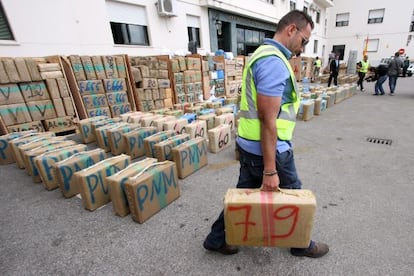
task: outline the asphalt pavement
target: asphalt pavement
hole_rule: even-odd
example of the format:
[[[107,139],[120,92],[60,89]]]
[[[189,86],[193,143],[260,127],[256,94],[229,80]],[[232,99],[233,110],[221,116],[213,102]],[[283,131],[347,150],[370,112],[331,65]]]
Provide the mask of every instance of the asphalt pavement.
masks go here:
[[[180,181],[181,197],[142,224],[135,223],[130,216],[120,217],[113,214],[112,203],[92,212],[84,209],[80,197],[65,199],[59,190],[48,191],[40,184],[33,183],[31,177],[14,164],[0,166],[0,275],[250,275],[412,275],[414,267],[414,240],[412,236],[414,221],[414,135],[414,77],[398,79],[396,95],[372,96],[374,83],[366,83],[366,92],[358,91],[356,95],[330,108],[309,121],[298,121],[294,139],[296,166],[305,188],[313,191],[318,199],[312,239],[328,243],[331,251],[320,260],[291,256],[287,248],[242,247],[238,255],[224,256],[204,250],[201,244],[223,206],[223,198],[227,189],[234,187],[237,181],[239,165],[235,158],[233,140],[231,147],[217,154],[208,153],[209,165]],[[70,139],[79,140],[78,135],[70,135]],[[388,140],[388,144],[375,142]]]

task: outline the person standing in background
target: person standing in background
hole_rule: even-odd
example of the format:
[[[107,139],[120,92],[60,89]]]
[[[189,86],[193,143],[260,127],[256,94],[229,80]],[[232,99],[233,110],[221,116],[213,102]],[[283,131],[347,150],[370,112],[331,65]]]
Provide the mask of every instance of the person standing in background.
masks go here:
[[[401,74],[401,70],[403,66],[403,64],[400,58],[399,57],[399,52],[396,52],[394,55],[393,59],[390,62],[388,66],[388,74],[389,80],[390,96],[393,96],[395,91],[397,80],[398,76]]]
[[[335,59],[336,54],[333,50],[329,55],[328,63],[330,63],[331,60]]]
[[[320,72],[321,65],[322,63],[318,56],[317,56],[315,60],[313,65],[314,65],[313,77],[312,81],[315,81],[318,76],[319,76]]]
[[[336,87],[337,85],[337,79],[339,72],[339,55],[336,55],[334,59],[331,60],[329,65],[330,71],[330,75],[328,81],[328,87],[330,87],[333,78],[334,84]]]
[[[408,68],[410,63],[409,58],[408,56],[407,56],[403,63],[403,75],[401,76],[406,77],[407,71]]]
[[[369,66],[368,57],[366,54],[363,58],[363,60],[357,63],[357,72],[358,70],[359,79],[357,83],[357,86],[359,86],[361,91],[364,92],[365,90],[363,86],[363,82],[366,74],[368,72]]]

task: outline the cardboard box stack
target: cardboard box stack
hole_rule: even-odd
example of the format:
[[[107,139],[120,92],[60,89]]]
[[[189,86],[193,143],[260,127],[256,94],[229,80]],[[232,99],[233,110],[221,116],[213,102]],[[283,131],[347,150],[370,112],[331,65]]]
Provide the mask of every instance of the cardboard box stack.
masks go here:
[[[73,119],[77,116],[74,108],[73,103],[65,76],[63,72],[59,57],[55,56],[50,57],[34,58],[0,58],[0,134],[4,134],[10,132],[16,132],[31,129],[40,130],[38,131],[48,130],[56,132],[75,130]]]
[[[128,215],[130,212],[126,196],[125,189],[125,184],[128,179],[136,175],[147,168],[152,164],[156,163],[158,161],[154,158],[146,158],[144,159],[133,163],[129,165],[129,166],[113,175],[108,177],[107,180],[109,190],[109,194],[112,202],[113,209],[115,214],[122,217]]]
[[[302,68],[301,79],[305,78],[305,77],[310,80],[313,76],[313,72],[314,66],[313,64],[314,60],[312,57],[301,57]]]
[[[225,62],[225,88],[226,94],[225,92],[226,97],[230,98],[234,98],[238,96],[241,92],[242,83],[242,79],[244,64],[244,58],[243,56],[239,56],[231,60],[226,59]]]
[[[203,57],[201,61],[202,75],[202,80],[203,88],[202,86],[203,95],[203,99],[206,100],[207,100],[211,97],[210,92],[213,86],[211,85],[213,84],[210,80],[210,66],[212,70],[214,67],[212,57]],[[210,65],[211,62],[211,67]]]
[[[181,57],[183,56],[175,57],[171,58],[171,65],[172,79],[174,91],[175,101],[176,104],[191,103],[195,103],[200,101],[203,97],[203,92],[201,56],[197,55],[190,55],[192,56]]]
[[[51,132],[35,132],[34,134],[30,134],[19,137],[15,139],[13,139],[8,142],[8,146],[10,147],[10,151],[13,156],[14,161],[15,161],[18,168],[24,169],[24,163],[23,158],[20,151],[19,146],[22,145],[29,143],[36,140],[39,140],[46,137],[55,137],[55,133]]]
[[[177,167],[175,162],[169,161],[158,162],[153,158],[146,158],[131,164],[131,157],[123,154],[106,158],[105,150],[101,149],[88,150],[88,146],[68,140],[66,136],[56,137],[54,132],[44,132],[26,131],[0,136],[0,164],[9,164],[19,159],[22,163],[20,167],[25,169],[35,182],[43,182],[44,187],[48,190],[59,188],[66,199],[80,193],[83,207],[89,211],[93,211],[112,201],[115,213],[120,216],[124,216],[131,212],[132,218],[141,224],[180,196]],[[204,138],[198,137],[194,141],[204,141],[204,143],[189,144],[188,148],[181,155],[180,172],[185,171],[188,175],[206,165],[207,151]],[[148,152],[157,143],[151,143],[174,135],[174,131],[156,133],[155,127],[137,128],[131,131],[139,131],[145,129],[151,129],[158,135],[157,139],[152,139],[154,135],[148,135],[148,141],[143,137],[138,138],[146,147]],[[186,141],[191,141],[188,134],[181,134],[170,140],[174,143],[167,150],[166,143],[160,145],[159,149],[164,159],[172,159],[172,149]],[[84,133],[91,133],[94,125],[110,119],[102,117],[97,120],[91,120],[92,118],[81,120]],[[124,133],[121,129],[118,136],[111,138],[118,141],[120,136],[127,135],[131,132]],[[128,120],[129,116],[121,116],[121,120]],[[116,124],[116,122],[108,122],[108,124]],[[122,122],[130,126],[129,122]]]
[[[84,56],[72,55],[66,58],[62,58],[64,66],[73,95],[80,119],[104,115],[110,117],[115,117],[119,115],[136,109],[130,86],[125,56],[121,55],[111,56]]]
[[[107,158],[104,150],[100,149],[95,149],[91,150],[77,153],[71,156],[56,163],[54,166],[56,181],[62,193],[65,198],[69,198],[74,196],[80,193],[80,188],[76,179],[73,177],[75,173],[83,169],[91,166]]]
[[[56,137],[54,132],[20,132],[13,134],[18,136],[8,141],[8,146],[4,154],[11,155],[18,167],[25,170],[27,174],[31,176],[33,183],[43,182],[44,187],[48,190],[52,190],[56,188],[61,187],[65,197],[69,191],[70,193],[69,178],[73,172],[70,168],[66,168],[60,173],[55,169],[55,165],[62,161],[87,150],[87,146],[83,144],[79,144],[74,141],[66,138],[68,136],[60,136]],[[63,191],[63,185],[61,186],[61,182],[64,183],[64,188],[69,187]],[[91,158],[92,154],[88,152],[87,156]],[[80,166],[76,163],[75,168]]]
[[[58,162],[67,158],[75,154],[80,152],[84,152],[87,150],[87,146],[83,144],[76,144],[74,145],[55,150],[46,152],[34,158],[35,165],[39,172],[42,181],[44,186],[48,190],[52,190],[59,187],[59,183],[56,172],[54,169],[54,165]]]
[[[21,151],[21,155],[23,159],[25,168],[28,175],[32,176],[33,182],[38,183],[44,181],[40,177],[39,172],[39,168],[35,165],[34,159],[38,156],[46,152],[53,151],[53,150],[65,148],[71,146],[76,145],[76,142],[71,140],[65,140],[61,137],[53,137],[49,138],[44,141],[42,141],[40,145],[36,145],[32,147],[27,148]],[[30,145],[27,144],[23,146]]]
[[[75,177],[77,180],[82,198],[82,202],[85,209],[93,211],[109,202],[110,200],[108,184],[106,178],[126,168],[130,163],[130,156],[122,154],[117,156],[107,158],[89,167],[75,173]]]
[[[209,147],[209,151],[213,153],[217,153],[227,148],[231,145],[232,141],[231,126],[228,124],[222,124],[220,125],[209,130],[208,129]]]
[[[122,122],[118,122],[116,123],[109,123],[102,126],[96,128],[95,130],[96,142],[97,146],[103,149],[107,152],[111,151],[111,149],[109,141],[109,130],[120,127],[126,126],[129,123]]]
[[[321,85],[315,85],[311,86],[309,92],[305,93],[301,93],[301,101],[299,110],[297,115],[297,119],[307,121],[311,119],[316,115],[321,115],[326,110],[333,107],[334,105],[338,104],[356,94],[356,85],[347,83],[346,84],[340,85],[336,87],[325,87]],[[299,90],[303,90],[303,86],[298,84]]]
[[[197,171],[208,164],[208,158],[207,143],[205,138],[201,137],[199,137],[186,141],[180,144],[172,149],[172,159],[176,163],[178,172],[178,178],[182,179],[193,173]]]
[[[11,164],[16,162],[16,159],[13,152],[12,146],[9,142],[13,140],[17,141],[20,138],[27,138],[37,136],[40,132],[32,130],[28,130],[30,131],[16,132],[15,132],[7,134],[0,136],[0,165]],[[54,135],[54,132],[49,134]]]
[[[169,64],[169,60],[168,56],[161,56],[157,57],[129,57],[129,61],[131,65],[131,79],[134,85],[134,95],[138,108],[138,110],[147,112],[158,109],[167,108],[172,108],[173,104],[173,100],[170,77]]]
[[[218,98],[221,97],[225,97],[226,93],[225,86],[225,60],[223,56],[216,56],[212,57],[208,57],[209,66],[210,72],[209,70],[210,80],[210,87],[214,92],[214,96]]]
[[[314,108],[315,104],[313,99],[307,99],[301,101],[299,110],[297,116],[298,119],[305,121],[307,121],[313,118],[314,112]]]
[[[163,161],[168,160],[173,161],[172,150],[172,149],[177,147],[179,145],[189,140],[190,140],[190,136],[186,133],[183,134],[175,135],[168,138],[154,145],[155,154],[154,155],[158,161]]]

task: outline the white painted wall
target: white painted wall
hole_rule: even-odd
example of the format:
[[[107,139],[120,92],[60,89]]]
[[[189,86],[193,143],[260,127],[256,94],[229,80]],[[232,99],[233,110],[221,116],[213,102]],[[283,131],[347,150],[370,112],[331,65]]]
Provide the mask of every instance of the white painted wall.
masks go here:
[[[369,59],[372,65],[377,65],[381,58],[391,56],[402,47],[406,50],[407,55],[414,58],[414,39],[407,47],[406,45],[409,28],[409,24],[411,20],[414,6],[414,1],[398,0],[373,0],[355,1],[350,5],[350,0],[334,0],[335,6],[328,9],[328,18],[329,26],[328,30],[329,46],[327,50],[328,55],[333,45],[346,44],[344,62],[348,60],[349,50],[358,50],[358,60],[362,59],[362,53],[364,46],[364,42],[368,35],[369,39],[380,39],[378,52],[368,52]],[[374,9],[380,9],[385,7],[385,11],[383,23],[375,24],[368,24],[368,18],[369,10]],[[349,27],[335,27],[336,18],[336,14],[346,12],[350,12]]]
[[[189,1],[177,1],[176,9],[178,17],[162,17],[158,15],[154,0],[125,0],[121,2],[145,6],[146,12],[149,36],[151,46],[119,45],[114,45],[107,13],[105,0],[1,0],[8,17],[16,42],[0,41],[0,56],[44,56],[57,54],[62,55],[78,54],[84,55],[118,54],[141,55],[154,55],[169,51],[186,50],[188,41],[186,14],[190,14],[201,18],[201,51],[209,50],[210,46],[207,10]]]
[[[136,46],[114,45],[105,0],[1,0],[15,38],[15,42],[0,41],[0,56],[32,56],[69,55],[73,54],[82,55],[124,54],[133,55],[155,55],[187,50],[188,39],[187,28],[187,15],[200,16],[200,34],[201,44],[200,53],[210,52],[210,45],[208,11],[207,5],[214,8],[274,23],[279,21],[281,17],[289,11],[289,0],[276,0],[274,6],[259,0],[223,0],[219,1],[209,0],[177,0],[175,8],[177,17],[162,17],[157,14],[156,0],[112,0],[124,3],[138,5],[145,8],[150,44],[152,46]],[[321,23],[316,25],[315,30],[304,56],[321,56],[322,45],[326,44],[326,38],[323,33],[324,27],[325,12],[322,8],[321,15]],[[313,39],[319,39],[318,55],[313,53]],[[297,0],[297,8],[302,9],[305,0]],[[314,19],[316,14],[311,14]]]
[[[257,18],[263,21],[267,21],[273,23],[278,22],[283,15],[288,11],[289,5],[289,1],[285,0],[275,0],[274,6],[264,1],[254,0],[223,0],[219,1],[215,0],[200,0],[200,5],[204,6],[209,5],[214,8],[220,10],[224,10],[249,17]],[[198,1],[194,0],[193,3]]]

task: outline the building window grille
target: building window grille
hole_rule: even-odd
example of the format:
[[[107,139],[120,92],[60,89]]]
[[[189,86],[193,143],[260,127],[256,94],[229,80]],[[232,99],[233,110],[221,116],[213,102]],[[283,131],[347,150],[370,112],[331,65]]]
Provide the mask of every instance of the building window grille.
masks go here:
[[[107,1],[106,2],[107,11],[113,38],[114,44],[125,45],[137,45],[150,46],[148,32],[146,11],[144,7],[136,5],[114,1]]]
[[[349,24],[349,13],[340,13],[342,14],[337,14],[336,17],[336,27],[341,27],[348,26]]]
[[[199,48],[201,47],[200,40],[200,29],[195,27],[187,27],[188,33],[188,37],[189,41],[194,41],[196,42],[196,46]]]
[[[0,40],[14,40],[14,37],[11,31],[10,26],[5,13],[1,1],[0,3]]]
[[[145,26],[130,24],[115,22],[110,22],[114,41],[115,44],[134,45],[144,45],[148,46],[149,42],[147,32],[147,27]]]
[[[318,51],[318,40],[314,40],[314,46],[313,53],[315,53],[315,55]]]
[[[383,21],[385,10],[386,9],[378,9],[374,10],[370,10],[369,13],[368,20],[368,24],[373,24],[382,23]]]
[[[296,8],[296,2],[294,1],[290,1],[290,11],[297,9]]]
[[[316,23],[318,23],[319,25],[320,21],[320,12],[316,12],[316,20],[315,18]]]

